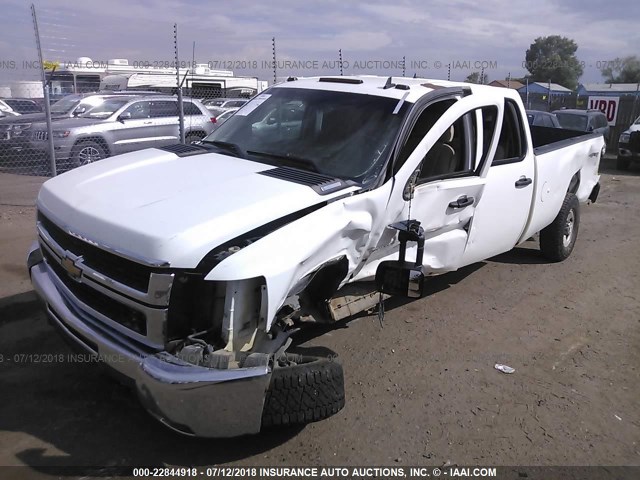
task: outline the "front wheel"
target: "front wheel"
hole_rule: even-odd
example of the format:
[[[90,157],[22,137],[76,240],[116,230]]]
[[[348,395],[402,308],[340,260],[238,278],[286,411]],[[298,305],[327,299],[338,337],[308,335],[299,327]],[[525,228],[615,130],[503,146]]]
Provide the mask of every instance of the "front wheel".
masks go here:
[[[558,214],[552,223],[540,232],[540,248],[544,256],[555,262],[563,261],[570,256],[574,247],[577,237],[580,219],[579,204],[577,197],[573,193],[568,193],[565,198],[561,208]]]
[[[71,157],[73,166],[76,167],[91,164],[108,156],[104,147],[95,141],[85,141],[74,146]]]
[[[275,359],[271,380],[265,400],[262,418],[262,427],[267,428],[279,426],[299,425],[317,421],[330,417],[344,407],[345,402],[344,379],[342,367],[333,352],[318,354],[311,349],[298,348],[296,353],[285,353],[279,358]]]

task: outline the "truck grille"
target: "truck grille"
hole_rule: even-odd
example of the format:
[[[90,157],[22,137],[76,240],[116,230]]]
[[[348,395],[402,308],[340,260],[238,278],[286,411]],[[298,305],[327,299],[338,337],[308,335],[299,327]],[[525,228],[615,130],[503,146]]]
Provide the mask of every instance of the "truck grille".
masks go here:
[[[72,293],[77,299],[84,303],[103,315],[139,334],[143,335],[147,334],[146,318],[143,313],[125,305],[91,288],[84,284],[73,281],[60,264],[49,251],[43,248],[43,255],[49,265],[58,278]]]
[[[33,133],[33,139],[39,141],[45,141],[48,139],[48,135],[47,131],[37,131]]]
[[[40,246],[50,271],[65,288],[71,296],[79,302],[76,306],[93,318],[119,329],[136,340],[148,346],[156,348],[164,344],[166,337],[169,300],[175,274],[166,268],[149,266],[129,259],[104,249],[88,240],[64,230],[38,210],[38,227]]]
[[[56,225],[39,211],[38,220],[57,244],[64,249],[84,258],[84,263],[97,271],[106,275],[111,278],[142,292],[146,292],[148,288],[150,275],[153,270],[151,268],[112,254],[71,235]]]

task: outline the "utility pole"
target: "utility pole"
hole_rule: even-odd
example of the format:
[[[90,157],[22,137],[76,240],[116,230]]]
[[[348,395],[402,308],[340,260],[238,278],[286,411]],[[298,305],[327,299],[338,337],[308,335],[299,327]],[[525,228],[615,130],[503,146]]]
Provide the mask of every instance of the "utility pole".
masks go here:
[[[184,115],[181,80],[180,77],[178,49],[178,36],[177,23],[174,23],[174,49],[175,57],[176,79],[177,92],[178,104],[179,122],[179,126],[180,142],[184,144],[185,142]]]
[[[57,176],[56,163],[53,136],[53,131],[51,117],[49,90],[49,84],[47,81],[45,72],[41,45],[36,13],[34,4],[31,4],[31,10],[34,28],[36,43],[39,59],[41,74],[41,78],[43,90],[45,113],[47,128],[47,135],[49,147],[51,172],[52,176]]]
[[[277,83],[277,71],[276,50],[276,46],[275,37],[272,37],[272,42],[273,62],[273,66],[274,84]]]

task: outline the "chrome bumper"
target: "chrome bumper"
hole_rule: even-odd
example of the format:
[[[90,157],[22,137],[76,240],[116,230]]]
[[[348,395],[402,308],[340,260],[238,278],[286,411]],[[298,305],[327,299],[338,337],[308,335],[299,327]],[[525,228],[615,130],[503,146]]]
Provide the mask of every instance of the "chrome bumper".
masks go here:
[[[142,350],[119,332],[91,317],[82,310],[77,301],[55,277],[42,259],[38,244],[34,243],[30,250],[27,263],[34,288],[45,303],[49,317],[67,337],[86,351],[97,356],[107,365],[134,382],[141,402],[152,415],[171,429],[187,435],[206,437],[227,437],[260,432],[265,395],[271,378],[270,368],[266,366],[221,370],[196,366],[185,362],[165,352],[151,354]]]

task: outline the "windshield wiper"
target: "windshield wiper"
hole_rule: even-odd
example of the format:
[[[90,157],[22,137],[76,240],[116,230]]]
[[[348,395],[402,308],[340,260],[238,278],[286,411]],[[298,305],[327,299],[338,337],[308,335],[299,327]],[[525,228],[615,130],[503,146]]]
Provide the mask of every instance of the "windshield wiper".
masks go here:
[[[215,146],[229,152],[233,153],[236,157],[247,159],[247,152],[241,147],[237,144],[230,142],[221,141],[217,140],[211,141],[203,140],[201,143]]]
[[[253,156],[269,158],[279,160],[283,160],[290,166],[296,167],[300,168],[301,164],[307,169],[317,173],[320,173],[317,166],[313,160],[288,155],[284,155],[272,153],[252,151],[246,151],[249,155]]]

